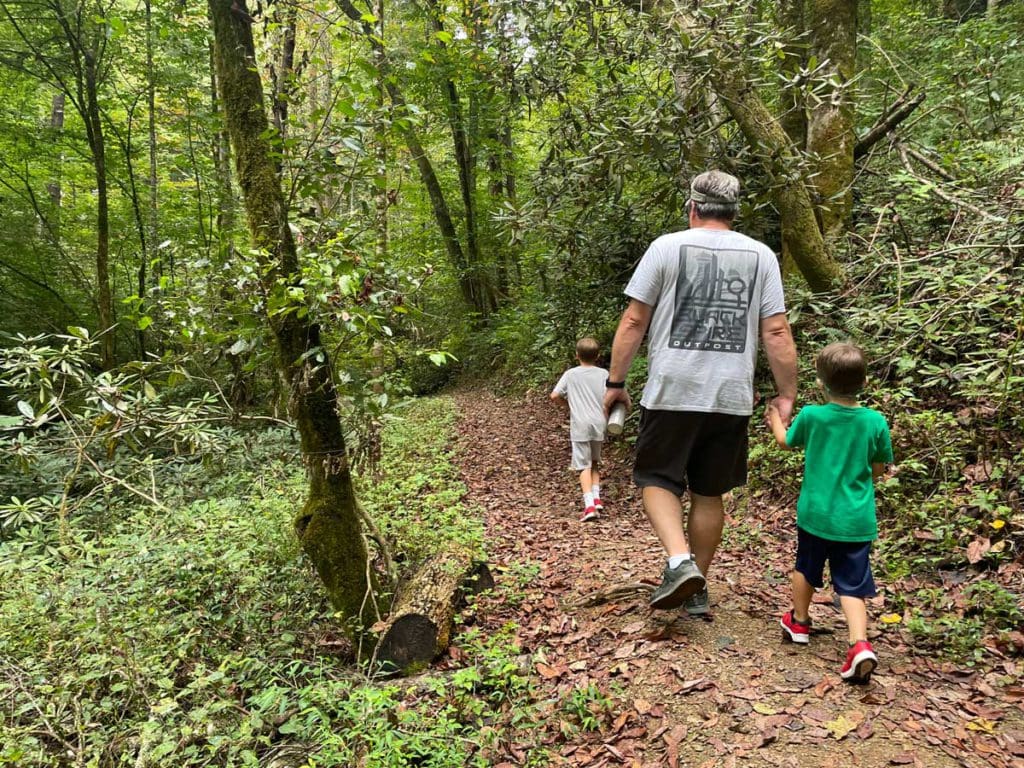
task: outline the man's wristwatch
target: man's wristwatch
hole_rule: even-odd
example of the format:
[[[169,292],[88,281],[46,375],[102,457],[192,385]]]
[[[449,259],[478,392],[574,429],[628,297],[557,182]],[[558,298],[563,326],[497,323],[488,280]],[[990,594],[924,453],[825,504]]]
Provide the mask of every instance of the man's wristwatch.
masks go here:
[[[605,385],[607,389],[621,389],[625,388],[625,380],[621,381],[615,382],[607,380]]]

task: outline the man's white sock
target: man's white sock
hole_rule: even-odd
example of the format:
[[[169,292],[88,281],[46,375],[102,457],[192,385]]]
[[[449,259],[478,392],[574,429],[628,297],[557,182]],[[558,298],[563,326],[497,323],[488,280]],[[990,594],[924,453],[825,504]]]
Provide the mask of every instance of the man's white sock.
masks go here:
[[[593,502],[594,497],[592,493],[585,493],[584,496],[584,508],[591,508],[594,504],[594,500]]]
[[[683,554],[673,555],[668,558],[668,567],[671,569],[675,569],[683,562],[691,558],[689,553],[685,553]]]
[[[600,493],[600,484],[593,484],[591,489],[591,493],[594,498],[600,498],[601,494]]]

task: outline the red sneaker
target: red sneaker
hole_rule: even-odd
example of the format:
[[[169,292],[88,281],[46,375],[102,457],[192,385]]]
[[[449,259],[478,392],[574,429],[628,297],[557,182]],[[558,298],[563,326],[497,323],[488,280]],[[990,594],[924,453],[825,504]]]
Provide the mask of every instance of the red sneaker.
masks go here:
[[[783,636],[784,640],[788,639],[792,642],[802,644],[808,644],[811,625],[810,619],[805,623],[799,622],[795,619],[793,610],[783,615],[779,622],[784,631]]]
[[[593,506],[597,513],[600,513],[604,511],[603,505],[600,499],[595,497],[593,501]]]
[[[580,517],[580,522],[586,522],[591,521],[597,519],[598,515],[598,511],[594,505],[592,505],[587,507]]]
[[[856,683],[867,683],[871,674],[877,666],[878,660],[871,644],[866,640],[861,640],[850,646],[845,662],[840,671],[841,678]]]

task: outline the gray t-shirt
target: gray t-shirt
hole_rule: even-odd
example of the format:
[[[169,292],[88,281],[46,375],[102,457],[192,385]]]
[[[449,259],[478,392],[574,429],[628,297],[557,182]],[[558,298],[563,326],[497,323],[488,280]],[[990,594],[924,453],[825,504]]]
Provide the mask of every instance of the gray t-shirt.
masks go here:
[[[626,288],[625,295],[654,307],[648,338],[649,374],[640,404],[651,410],[714,412],[749,416],[753,409],[753,378],[757,355],[760,319],[786,311],[778,260],[766,245],[735,231],[697,228],[661,236],[650,245]]]
[[[604,441],[605,423],[603,401],[608,370],[599,367],[579,365],[566,371],[555,386],[553,391],[567,399],[570,410],[570,440],[574,442],[585,441]]]

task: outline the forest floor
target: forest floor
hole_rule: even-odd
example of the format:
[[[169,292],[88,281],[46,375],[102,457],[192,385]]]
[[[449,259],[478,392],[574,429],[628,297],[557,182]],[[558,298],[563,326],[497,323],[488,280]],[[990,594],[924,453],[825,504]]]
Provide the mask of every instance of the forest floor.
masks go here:
[[[737,766],[965,766],[1024,767],[1024,663],[1004,658],[984,668],[962,667],[913,650],[905,634],[878,622],[883,596],[871,604],[872,638],[881,663],[867,685],[844,684],[838,673],[845,651],[845,626],[828,592],[817,594],[812,609],[815,631],[807,648],[782,643],[778,617],[788,606],[788,573],[794,552],[792,512],[740,494],[728,501],[725,537],[709,577],[712,614],[699,620],[675,611],[651,611],[642,590],[589,608],[581,605],[587,597],[625,583],[657,583],[664,559],[630,479],[628,444],[606,443],[602,490],[606,512],[598,522],[580,523],[577,475],[569,471],[568,419],[541,394],[525,399],[504,398],[481,390],[456,395],[461,415],[458,456],[471,501],[486,510],[487,548],[498,580],[532,565],[537,575],[525,580],[522,600],[502,600],[501,593],[481,607],[480,622],[486,630],[514,621],[524,654],[530,654],[541,688],[537,697],[555,702],[575,695],[579,708],[592,713],[591,732],[560,720],[557,708],[548,722],[506,745],[496,767],[520,766],[539,743],[559,758],[553,765],[715,768]]]

